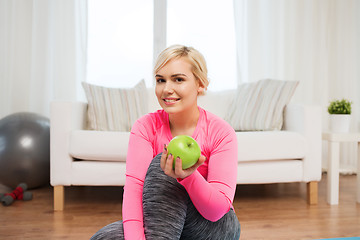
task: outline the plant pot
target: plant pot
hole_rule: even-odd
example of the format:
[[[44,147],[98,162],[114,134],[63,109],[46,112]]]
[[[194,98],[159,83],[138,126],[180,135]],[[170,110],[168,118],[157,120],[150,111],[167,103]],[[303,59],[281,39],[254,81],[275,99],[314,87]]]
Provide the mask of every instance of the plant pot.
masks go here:
[[[351,115],[349,114],[330,114],[330,130],[331,132],[344,133],[349,132],[350,126]]]

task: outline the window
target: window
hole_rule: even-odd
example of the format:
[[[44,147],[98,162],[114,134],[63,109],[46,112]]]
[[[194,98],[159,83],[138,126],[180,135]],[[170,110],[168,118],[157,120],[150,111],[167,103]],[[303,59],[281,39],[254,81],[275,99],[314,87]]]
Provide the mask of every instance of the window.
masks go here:
[[[168,12],[167,13],[167,45],[178,44],[182,44],[193,47],[200,51],[204,56],[207,62],[209,80],[210,80],[209,90],[217,90],[228,89],[237,87],[236,74],[236,53],[235,36],[233,2],[232,0],[176,0],[178,1],[170,0],[167,3]]]
[[[142,79],[145,79],[147,86],[151,86],[152,77],[153,41],[153,2],[148,0],[135,0],[129,1],[107,0],[98,1],[94,0],[88,1],[88,52],[87,75],[87,82],[108,87],[132,87]]]
[[[152,75],[153,59],[153,0],[135,0],[129,1],[107,0],[100,1],[89,0],[88,7],[89,11],[88,26],[88,55],[87,82],[110,87],[133,87],[140,79],[145,79],[147,87],[153,86],[154,79]],[[233,0],[167,0],[167,46],[174,44],[181,44],[194,47],[203,54],[207,62],[210,82],[209,90],[218,90],[236,88],[237,84],[236,77],[236,54],[233,4]]]

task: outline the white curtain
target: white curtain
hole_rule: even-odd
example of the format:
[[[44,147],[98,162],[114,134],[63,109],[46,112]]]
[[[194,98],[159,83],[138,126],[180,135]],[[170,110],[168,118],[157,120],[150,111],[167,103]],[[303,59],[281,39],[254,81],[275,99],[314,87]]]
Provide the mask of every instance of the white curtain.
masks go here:
[[[154,0],[154,15],[153,34],[154,32],[153,39],[153,65],[154,65],[157,58],[161,51],[167,46],[166,42],[167,42],[166,36],[167,20],[167,0]],[[155,84],[155,82],[152,83]]]
[[[301,81],[292,101],[297,103],[321,105],[323,110],[323,130],[328,129],[328,119],[327,106],[329,101],[335,98],[347,98],[353,101],[353,110],[351,131],[357,131],[359,125],[357,118],[360,108],[360,1],[355,0],[234,0],[235,23],[237,43],[238,75],[238,84],[254,81],[264,78],[272,78],[284,80],[295,80]],[[345,172],[356,172],[356,145],[351,143],[342,145],[340,168]],[[326,169],[327,146],[323,143],[323,165]]]
[[[86,67],[87,0],[0,0],[0,102],[0,118],[15,112],[26,111],[34,112],[49,117],[49,103],[53,100],[76,100],[82,97],[82,91],[79,83],[85,79]]]

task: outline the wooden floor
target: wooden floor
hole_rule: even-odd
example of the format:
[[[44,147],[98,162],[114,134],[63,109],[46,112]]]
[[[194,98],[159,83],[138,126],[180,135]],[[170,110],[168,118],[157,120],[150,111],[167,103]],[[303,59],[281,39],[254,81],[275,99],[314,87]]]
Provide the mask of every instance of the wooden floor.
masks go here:
[[[306,202],[306,184],[302,183],[271,184],[265,185],[238,185],[234,205],[238,217],[242,227],[241,240],[252,239],[287,239],[312,239],[360,236],[360,205],[355,202],[356,182],[356,176],[340,176],[340,201],[338,206],[331,206],[326,203],[326,173],[319,185],[319,205],[309,206]],[[121,219],[122,187],[70,187],[65,189],[66,195],[65,210],[61,212],[52,212],[52,187],[47,187],[33,190],[34,199],[28,202],[18,201],[9,207],[0,206],[0,239],[89,239],[93,233],[107,224]]]

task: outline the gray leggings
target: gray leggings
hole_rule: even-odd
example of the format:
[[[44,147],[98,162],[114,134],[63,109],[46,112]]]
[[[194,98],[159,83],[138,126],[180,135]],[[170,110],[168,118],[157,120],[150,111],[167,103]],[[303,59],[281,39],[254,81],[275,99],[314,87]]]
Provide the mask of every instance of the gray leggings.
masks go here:
[[[160,166],[160,162],[161,154],[158,154],[152,161],[148,169],[145,179],[143,191],[143,203],[144,225],[145,235],[147,240],[172,240],[170,239],[200,240],[204,239],[208,240],[212,239],[217,240],[238,240],[240,237],[240,225],[236,215],[232,209],[216,222],[212,222],[206,219],[197,211],[189,197],[184,187],[174,179],[164,174]],[[119,239],[124,239],[123,229],[123,225],[122,221],[117,221],[104,227],[92,236],[91,240],[106,239],[112,240]]]

